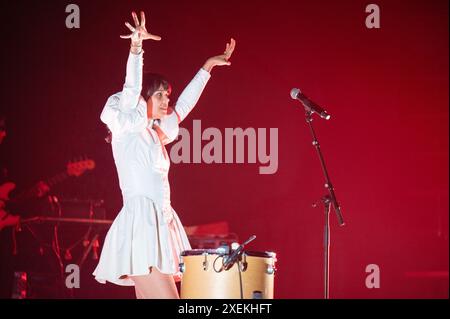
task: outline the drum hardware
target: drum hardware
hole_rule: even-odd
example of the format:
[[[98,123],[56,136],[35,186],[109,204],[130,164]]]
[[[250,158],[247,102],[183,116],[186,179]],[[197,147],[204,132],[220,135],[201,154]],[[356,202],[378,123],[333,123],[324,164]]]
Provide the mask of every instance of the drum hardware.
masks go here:
[[[183,261],[183,257],[184,256],[180,255],[179,262],[179,271],[182,273],[186,272],[185,271],[185,266]]]
[[[245,246],[256,238],[256,235],[253,235],[248,239],[230,254],[226,260],[224,257],[223,269],[227,270],[230,269],[243,252],[243,249]]]
[[[208,254],[206,251],[203,255],[204,257],[203,266],[203,270],[206,271],[208,270],[208,262],[207,258]]]
[[[276,268],[272,265],[268,265],[267,268],[266,273],[270,275],[274,274],[276,272]]]
[[[246,255],[245,253],[241,256],[243,256],[243,261],[239,262],[240,271],[243,272],[245,272],[247,270],[248,264],[246,260]]]

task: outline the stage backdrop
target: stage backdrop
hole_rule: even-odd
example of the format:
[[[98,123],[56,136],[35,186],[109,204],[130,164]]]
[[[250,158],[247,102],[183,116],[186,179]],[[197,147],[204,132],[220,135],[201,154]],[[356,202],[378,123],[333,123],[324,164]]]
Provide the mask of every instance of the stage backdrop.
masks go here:
[[[173,85],[172,104],[209,56],[221,54],[232,36],[237,42],[231,67],[216,67],[199,103],[182,124],[185,135],[172,145],[190,153],[183,153],[184,162],[172,163],[170,175],[173,206],[186,226],[226,221],[241,242],[254,234],[258,238],[247,246],[248,250],[277,252],[275,298],[323,298],[323,232],[325,219],[320,200],[326,193],[325,182],[301,103],[290,98],[290,89],[297,87],[331,114],[329,122],[313,115],[313,122],[346,224],[339,228],[335,212],[331,210],[330,294],[332,298],[448,298],[448,55],[448,1],[372,1],[376,8],[365,1],[75,1],[2,1],[0,10],[3,24],[1,59],[2,111],[7,117],[8,136],[2,146],[11,177],[21,188],[65,169],[67,161],[84,155],[96,161],[95,169],[58,185],[52,191],[65,197],[104,200],[108,218],[113,219],[121,207],[121,196],[110,145],[105,142],[106,130],[98,118],[108,96],[122,89],[130,41],[118,37],[129,32],[123,22],[132,22],[131,11],[145,10],[148,30],[162,37],[161,42],[145,41],[144,69],[166,75]],[[243,161],[238,162],[236,142],[227,150],[226,132],[241,128],[254,137],[254,142],[245,143]],[[210,141],[201,139],[201,133],[215,132],[216,161],[210,164],[205,147]],[[72,11],[66,9],[71,2],[79,7],[79,28],[68,28],[65,21]]]

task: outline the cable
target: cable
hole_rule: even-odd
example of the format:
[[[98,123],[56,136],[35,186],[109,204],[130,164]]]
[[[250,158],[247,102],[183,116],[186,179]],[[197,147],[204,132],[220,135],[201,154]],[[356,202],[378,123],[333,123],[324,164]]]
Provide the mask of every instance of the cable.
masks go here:
[[[220,255],[216,257],[213,263],[213,269],[216,273],[220,273],[223,269],[223,264],[224,262],[223,263],[224,257],[222,260],[222,264],[221,268],[217,270],[216,267],[216,261],[221,257],[223,257],[223,255]]]
[[[243,294],[243,285],[241,269],[241,260],[238,260],[237,263],[238,273],[239,275],[240,299],[244,299]],[[213,263],[213,270],[217,273],[219,273],[223,271],[224,269],[224,262],[225,258],[222,259],[222,265],[220,269],[218,269],[216,268],[216,264],[217,260],[221,257],[223,257],[223,255],[220,255],[216,257]],[[230,270],[232,268],[231,266]]]

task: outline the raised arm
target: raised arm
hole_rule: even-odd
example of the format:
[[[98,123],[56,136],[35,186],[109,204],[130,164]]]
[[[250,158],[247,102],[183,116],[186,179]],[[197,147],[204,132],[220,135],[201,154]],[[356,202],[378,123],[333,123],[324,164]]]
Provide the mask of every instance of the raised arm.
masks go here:
[[[142,50],[142,41],[149,39],[158,41],[161,40],[161,36],[153,35],[147,31],[145,24],[146,24],[146,20],[144,12],[140,11],[141,19],[140,23],[136,13],[133,10],[132,15],[135,24],[135,28],[129,23],[125,21],[125,24],[129,29],[132,33],[128,35],[121,35],[120,37],[124,39],[131,39],[131,47],[130,52],[134,54],[139,54]]]
[[[162,38],[148,32],[145,25],[146,21],[144,12],[141,11],[141,21],[139,21],[136,13],[132,11],[132,16],[135,24],[134,28],[130,23],[126,22],[124,23],[132,33],[128,35],[121,35],[120,37],[124,39],[130,39],[131,41],[130,52],[128,58],[126,70],[126,77],[119,106],[122,110],[129,110],[135,108],[137,105],[142,88],[143,57],[142,45],[143,41],[149,39],[158,41]]]
[[[226,48],[223,54],[221,55],[210,57],[205,63],[202,68],[208,72],[210,73],[215,66],[225,66],[223,65],[230,66],[231,64],[230,59],[235,48],[236,43],[234,39],[232,37],[229,43],[226,44]]]
[[[176,103],[175,110],[178,116],[178,121],[181,122],[189,113],[193,109],[201,95],[210,77],[210,73],[215,66],[230,66],[231,64],[230,59],[236,44],[235,40],[232,38],[230,42],[226,44],[226,48],[224,54],[208,58],[203,66],[183,91]]]
[[[116,94],[110,97],[104,107],[100,117],[102,122],[107,124],[112,133],[115,134],[128,131],[132,131],[141,127],[145,127],[147,120],[146,103],[139,103],[139,100],[142,87],[142,80],[143,56],[142,44],[144,40],[150,39],[160,41],[161,37],[151,34],[146,30],[145,23],[145,14],[141,11],[141,21],[139,22],[136,12],[132,12],[132,16],[136,27],[131,26],[127,21],[125,24],[132,33],[128,35],[122,35],[121,38],[131,40],[131,45],[127,63],[125,83],[121,94]]]

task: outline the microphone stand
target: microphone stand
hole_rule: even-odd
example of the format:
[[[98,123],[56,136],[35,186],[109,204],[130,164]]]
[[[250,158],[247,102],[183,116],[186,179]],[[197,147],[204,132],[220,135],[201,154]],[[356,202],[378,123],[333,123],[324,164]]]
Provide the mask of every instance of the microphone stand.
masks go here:
[[[329,193],[322,197],[321,200],[324,206],[325,217],[324,236],[324,298],[329,300],[329,274],[330,240],[330,232],[329,215],[332,204],[337,215],[339,225],[341,226],[345,225],[340,209],[339,205],[336,198],[325,163],[314,129],[312,125],[312,112],[309,108],[305,107],[305,117],[307,122],[310,129],[311,134],[313,138],[313,144],[318,154],[322,169],[325,179],[325,186]]]

